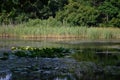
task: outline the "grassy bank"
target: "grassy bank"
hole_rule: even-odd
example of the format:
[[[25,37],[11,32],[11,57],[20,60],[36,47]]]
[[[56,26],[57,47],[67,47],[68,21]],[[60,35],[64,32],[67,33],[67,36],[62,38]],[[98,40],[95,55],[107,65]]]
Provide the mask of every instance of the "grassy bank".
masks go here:
[[[120,28],[111,28],[95,27],[89,27],[91,28],[86,27],[74,26],[70,26],[66,24],[60,25],[62,24],[57,23],[57,26],[55,23],[55,26],[50,24],[51,23],[46,22],[45,21],[43,25],[43,23],[30,22],[28,23],[21,24],[15,25],[6,25],[8,26],[4,25],[0,26],[0,37],[18,37],[22,39],[29,39],[33,38],[37,39],[44,38],[73,38],[88,39],[99,39],[97,40],[102,39],[120,39]]]

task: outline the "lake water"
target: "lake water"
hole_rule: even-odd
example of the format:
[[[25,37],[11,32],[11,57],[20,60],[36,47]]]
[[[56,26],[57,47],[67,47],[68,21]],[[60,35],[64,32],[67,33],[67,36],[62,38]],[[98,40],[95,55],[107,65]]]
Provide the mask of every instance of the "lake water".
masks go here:
[[[63,41],[59,40],[61,41],[57,40],[40,40],[36,41],[30,40],[19,40],[15,39],[17,40],[13,39],[14,40],[10,39],[11,40],[7,39],[1,39],[0,42],[0,49],[1,53],[3,51],[7,51],[11,49],[11,47],[26,46],[36,47],[43,48],[60,47],[74,49],[89,48],[105,48],[106,50],[106,48],[110,49],[108,48],[113,49],[120,49],[120,42],[119,40],[113,41],[115,40],[108,41],[110,40],[106,41],[97,41],[93,40],[95,41],[91,40],[61,40]],[[72,76],[66,75],[65,76],[61,76],[63,77],[59,76],[54,77],[51,79],[44,79],[47,80],[77,80],[71,75]],[[0,76],[0,80],[12,80],[12,73],[6,71],[7,73],[6,72],[3,76],[2,71],[1,69]],[[40,79],[35,79],[38,80]],[[26,78],[25,80],[27,80]]]
[[[11,80],[12,74],[9,70],[0,70],[0,80]]]
[[[120,41],[118,40],[114,41],[114,40],[109,41],[111,40],[105,41],[100,41],[96,40],[98,41],[92,40],[61,40],[63,41],[55,40],[40,40],[36,41],[30,40],[14,40],[16,39],[12,40],[6,39],[1,39],[0,42],[0,49],[10,49],[11,47],[26,46],[37,47],[41,48],[52,47],[56,47],[71,48],[120,48]]]

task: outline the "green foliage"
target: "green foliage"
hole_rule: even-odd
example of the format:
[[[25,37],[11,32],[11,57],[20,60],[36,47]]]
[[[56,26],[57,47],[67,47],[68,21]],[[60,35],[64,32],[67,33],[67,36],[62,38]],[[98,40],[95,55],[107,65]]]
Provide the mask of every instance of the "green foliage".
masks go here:
[[[116,17],[116,16],[119,12],[118,13],[119,9],[113,5],[112,4],[111,2],[106,2],[106,1],[98,7],[98,9],[100,12],[100,18],[101,16],[100,20],[101,18],[103,23],[107,23],[109,25],[113,25],[114,27],[114,23],[111,23],[109,22],[113,19],[112,18]]]
[[[115,38],[115,37],[112,31],[110,30],[103,30],[103,35],[104,33],[103,37],[106,39],[111,39]]]
[[[94,28],[89,28],[87,32],[88,38],[91,39],[95,40],[96,39],[100,39],[101,35],[101,31],[100,33],[99,29],[94,29],[96,28],[92,29]]]
[[[12,47],[13,53],[11,53],[19,57],[46,57],[50,58],[57,57],[63,57],[71,53],[71,51],[69,49],[61,48],[62,47],[58,48],[43,48],[43,49],[32,47],[26,46],[28,47]]]
[[[26,21],[30,18],[29,17],[28,15],[27,17],[25,13],[23,13],[19,14],[16,18],[15,16],[15,21],[16,19],[17,23],[22,23],[20,22]]]
[[[119,6],[118,2],[117,4],[115,3],[120,1],[117,0],[116,2],[112,0],[108,1],[110,0],[101,0],[103,1],[95,0],[93,1],[89,0],[83,1],[85,0],[69,0],[69,4],[65,6],[63,11],[61,11],[57,12],[57,14],[56,18],[61,21],[66,21],[71,24],[74,25],[78,25],[93,26],[110,26],[119,27],[119,26],[118,22],[119,24],[118,16],[120,12]],[[114,21],[115,19],[115,23]]]
[[[71,3],[70,3],[66,6],[65,7],[63,11],[59,11],[56,17],[57,19],[62,21],[66,21],[71,24],[74,25],[79,25],[86,26],[84,25],[89,26],[96,26],[97,24],[96,20],[98,16],[98,12],[95,8],[88,6],[83,5],[77,2],[73,2]]]
[[[51,38],[56,40],[61,39],[77,39],[75,38],[84,39],[92,39],[96,40],[97,38],[97,40],[101,39],[99,40],[114,39],[112,40],[120,39],[120,29],[118,28],[111,28],[113,27],[107,28],[101,27],[99,28],[95,27],[91,27],[89,28],[85,26],[69,26],[65,24],[65,25],[61,23],[60,22],[60,26],[59,23],[48,23],[48,21],[47,20],[45,21],[37,19],[34,21],[35,20],[30,20],[29,22],[17,25],[10,25],[6,26],[4,25],[0,27],[0,33],[1,37],[12,38],[18,38],[22,40],[41,40],[41,38],[47,39],[45,38]],[[46,23],[47,21],[47,24],[44,23]],[[5,36],[6,35],[8,36]]]
[[[113,28],[115,26],[120,27],[120,19],[118,18],[112,18],[110,22],[109,21],[109,25],[110,23]]]
[[[112,17],[118,12],[118,8],[114,6],[109,2],[105,2],[98,7],[98,8],[100,11],[101,12],[104,14],[109,16]]]
[[[86,26],[103,26],[116,27],[120,27],[120,23],[119,25],[120,19],[119,21],[120,15],[120,1],[118,0],[23,0],[25,1],[17,0],[0,0],[0,24],[16,24],[28,21],[30,19],[39,19],[44,20],[49,19],[48,21],[50,22],[52,21],[49,21],[51,17],[55,18],[58,20],[62,22],[63,24],[66,23],[70,25],[81,26],[79,25]],[[55,19],[55,23],[57,22]]]
[[[57,27],[55,26],[60,27],[62,26],[62,24],[59,20],[58,22],[55,18],[50,17],[50,18],[46,20],[36,19],[32,20],[34,19],[28,19],[30,20],[23,25],[30,27],[36,26],[40,26],[39,27],[41,26],[46,27]]]
[[[55,17],[56,14],[55,13],[59,10],[63,8],[66,3],[67,5],[67,0],[56,0],[58,1],[54,0],[23,0],[25,1],[17,0],[0,0],[0,23],[8,24],[12,22],[13,23],[18,23],[26,21],[29,19],[36,19],[34,18],[46,19],[52,16],[53,17]]]
[[[17,56],[22,57],[26,57],[28,53],[26,51],[20,50],[19,51],[15,51],[14,54]]]

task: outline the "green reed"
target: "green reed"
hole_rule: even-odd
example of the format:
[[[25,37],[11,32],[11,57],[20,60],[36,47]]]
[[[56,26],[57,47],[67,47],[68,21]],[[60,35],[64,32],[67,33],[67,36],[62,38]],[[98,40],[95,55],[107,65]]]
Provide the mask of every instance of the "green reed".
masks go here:
[[[96,39],[94,40],[99,39],[120,39],[120,29],[118,28],[104,28],[90,27],[90,28],[83,26],[71,26],[67,24],[62,24],[58,22],[54,23],[49,21],[50,22],[43,20],[43,21],[38,19],[36,20],[31,20],[28,22],[20,24],[15,25],[9,24],[11,25],[1,25],[0,28],[0,35],[4,34],[13,35],[20,37],[20,38],[25,37],[58,37],[56,38],[63,37],[69,37],[69,38],[71,37],[83,39]]]

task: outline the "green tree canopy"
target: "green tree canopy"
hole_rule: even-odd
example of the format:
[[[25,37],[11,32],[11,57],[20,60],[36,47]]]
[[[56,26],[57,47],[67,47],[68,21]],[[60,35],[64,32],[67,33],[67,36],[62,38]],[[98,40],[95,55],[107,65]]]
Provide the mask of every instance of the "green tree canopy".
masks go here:
[[[66,21],[71,24],[74,25],[84,25],[93,26],[97,25],[96,18],[97,20],[98,14],[98,10],[97,10],[94,8],[89,6],[85,6],[77,2],[74,2],[70,3],[66,6],[65,7],[63,11],[59,11],[56,17],[57,19],[62,21]]]
[[[29,19],[33,19],[37,18],[42,19],[47,19],[52,16],[53,17],[55,17],[56,13],[58,10],[63,8],[68,2],[67,1],[69,0],[0,0],[0,22],[4,22],[7,23],[11,21],[12,22],[18,22],[16,21],[20,22],[25,21]]]
[[[13,24],[17,23],[20,23],[26,21],[27,21],[30,19],[40,19],[42,20],[47,19],[50,17],[52,17],[62,22],[67,22],[68,24],[75,25],[96,26],[111,26],[120,27],[120,0],[0,0],[0,23],[10,24],[8,23],[12,22]]]

